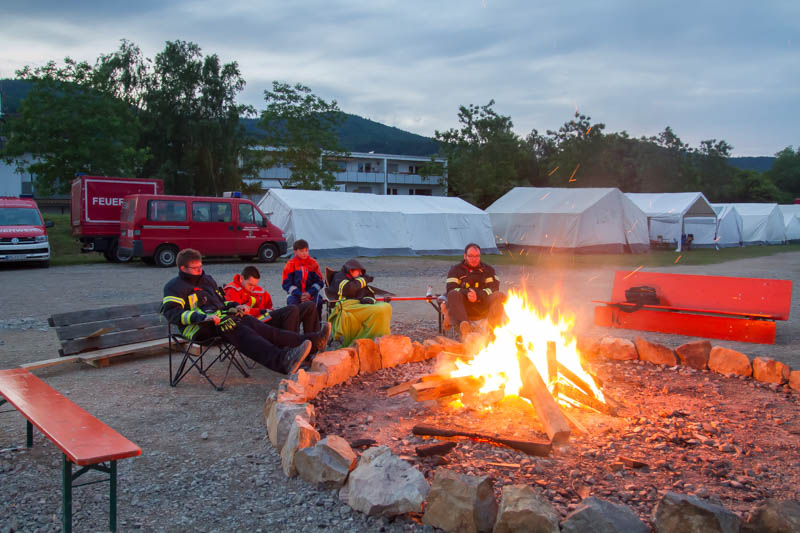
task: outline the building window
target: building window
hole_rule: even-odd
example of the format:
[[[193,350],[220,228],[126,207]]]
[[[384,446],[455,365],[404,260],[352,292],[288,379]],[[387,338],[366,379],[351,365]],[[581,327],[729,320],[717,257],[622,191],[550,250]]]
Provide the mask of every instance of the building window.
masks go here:
[[[362,187],[364,186],[355,188],[353,192],[360,193],[372,193],[372,188],[370,187]]]
[[[411,164],[409,164],[409,173],[412,174],[418,174],[420,169],[421,169],[421,165]]]
[[[432,196],[432,190],[430,189],[410,189],[409,192],[410,195]]]
[[[397,173],[399,169],[399,167],[397,163],[387,163],[387,166],[388,172],[393,173]]]
[[[358,165],[358,172],[372,172],[372,164],[368,162],[359,162]]]
[[[345,172],[347,169],[347,162],[345,161],[336,161],[338,172]]]
[[[389,188],[388,190],[388,194],[391,195],[398,195],[398,189],[396,188]]]

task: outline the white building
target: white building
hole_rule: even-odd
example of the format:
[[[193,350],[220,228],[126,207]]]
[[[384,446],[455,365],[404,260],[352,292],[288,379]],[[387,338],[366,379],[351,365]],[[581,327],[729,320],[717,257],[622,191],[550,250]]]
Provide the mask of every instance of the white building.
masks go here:
[[[444,176],[432,176],[424,177],[419,174],[421,167],[431,161],[430,157],[389,154],[365,153],[353,152],[347,157],[337,157],[333,159],[339,167],[339,171],[334,173],[336,179],[335,190],[342,192],[372,193],[382,195],[406,195],[447,196],[446,175],[447,160],[438,158],[434,161],[443,164],[445,171]],[[283,184],[291,175],[291,168],[283,167],[273,167],[261,171],[257,180],[246,180],[252,183],[260,183],[262,189],[283,188]]]

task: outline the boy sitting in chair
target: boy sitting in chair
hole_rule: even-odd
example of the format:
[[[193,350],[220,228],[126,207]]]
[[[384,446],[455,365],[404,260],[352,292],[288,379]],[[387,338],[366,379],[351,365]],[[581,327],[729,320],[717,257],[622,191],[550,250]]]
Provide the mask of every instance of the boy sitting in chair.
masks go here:
[[[329,318],[332,328],[334,339],[341,338],[343,347],[349,346],[354,340],[362,338],[374,338],[391,334],[390,325],[392,310],[387,296],[382,303],[378,301],[373,290],[368,284],[373,280],[372,276],[367,275],[363,266],[356,259],[351,259],[344,264],[341,270],[333,276],[328,289],[329,295],[338,300]]]
[[[303,239],[298,239],[293,243],[294,256],[285,265],[282,277],[282,287],[287,293],[287,305],[300,305],[306,302],[313,302],[319,316],[321,316],[322,300],[321,291],[324,285],[319,265],[315,259],[310,256],[308,243]]]

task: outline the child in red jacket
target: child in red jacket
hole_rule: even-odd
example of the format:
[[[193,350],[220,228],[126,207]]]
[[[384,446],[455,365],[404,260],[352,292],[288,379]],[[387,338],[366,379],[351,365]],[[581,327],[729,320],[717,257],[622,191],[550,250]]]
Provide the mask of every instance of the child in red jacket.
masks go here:
[[[282,287],[288,294],[287,305],[299,305],[305,302],[313,302],[319,315],[321,315],[322,299],[320,292],[324,286],[324,280],[317,262],[314,258],[310,257],[308,242],[302,239],[298,239],[293,243],[294,256],[286,264],[283,271]]]

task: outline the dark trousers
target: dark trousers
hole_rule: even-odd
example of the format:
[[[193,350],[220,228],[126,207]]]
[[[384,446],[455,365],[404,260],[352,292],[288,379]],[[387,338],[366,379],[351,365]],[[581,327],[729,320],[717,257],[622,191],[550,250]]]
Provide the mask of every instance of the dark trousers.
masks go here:
[[[286,365],[285,356],[288,348],[295,347],[301,344],[306,337],[295,332],[274,327],[263,323],[251,316],[247,315],[237,320],[237,326],[229,331],[218,331],[224,339],[232,344],[244,355],[272,370],[282,373],[286,373]]]
[[[288,305],[270,312],[271,319],[265,323],[277,328],[293,331],[299,333],[301,324],[302,324],[304,333],[309,334],[318,332],[320,328],[320,320],[314,302],[310,301],[298,304]]]
[[[505,294],[501,292],[495,292],[474,303],[469,301],[466,294],[454,289],[447,293],[447,307],[449,316],[452,324],[457,327],[462,321],[475,320],[486,318],[490,327],[495,327],[501,323],[503,315],[503,304],[505,300]]]
[[[317,315],[317,319],[319,320],[321,316],[322,310],[323,301],[322,296],[320,292],[308,302],[301,302],[301,297],[293,295],[288,295],[287,300],[287,305],[296,305],[298,306],[310,303],[315,307]]]

